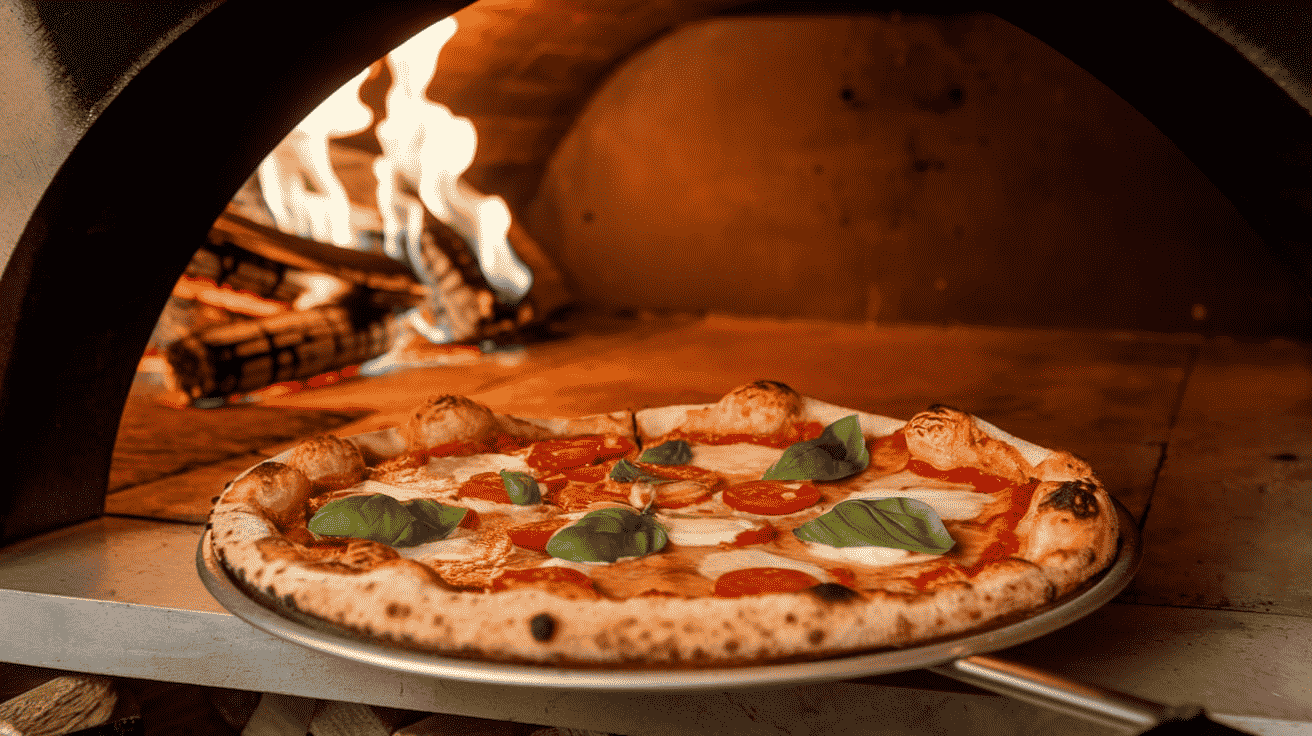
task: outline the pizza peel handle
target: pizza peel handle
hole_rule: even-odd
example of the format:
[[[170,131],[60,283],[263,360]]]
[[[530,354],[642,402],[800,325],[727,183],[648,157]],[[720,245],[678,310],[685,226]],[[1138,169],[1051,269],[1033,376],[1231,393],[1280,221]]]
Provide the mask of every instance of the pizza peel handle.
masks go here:
[[[1086,720],[1124,729],[1132,733],[1221,735],[1246,733],[1213,721],[1197,706],[1170,706],[1116,691],[1076,682],[1042,670],[984,655],[973,655],[928,668],[935,672],[998,693]]]

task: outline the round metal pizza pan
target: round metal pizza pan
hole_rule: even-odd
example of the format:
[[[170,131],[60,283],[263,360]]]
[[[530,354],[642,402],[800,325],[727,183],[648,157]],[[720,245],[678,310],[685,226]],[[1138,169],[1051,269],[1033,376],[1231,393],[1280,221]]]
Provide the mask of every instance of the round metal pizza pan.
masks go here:
[[[236,616],[271,635],[308,648],[356,662],[404,673],[483,684],[610,691],[680,691],[757,689],[836,681],[924,668],[971,655],[996,651],[1035,639],[1077,621],[1112,600],[1130,583],[1140,564],[1143,546],[1136,522],[1123,505],[1116,501],[1120,524],[1120,546],[1117,558],[1099,577],[1045,609],[1020,620],[966,635],[912,647],[819,660],[754,666],[671,670],[620,670],[510,664],[455,658],[398,648],[360,638],[330,624],[284,609],[274,610],[239,588],[212,554],[209,531],[203,535],[197,551],[197,568],[204,584],[219,603]]]

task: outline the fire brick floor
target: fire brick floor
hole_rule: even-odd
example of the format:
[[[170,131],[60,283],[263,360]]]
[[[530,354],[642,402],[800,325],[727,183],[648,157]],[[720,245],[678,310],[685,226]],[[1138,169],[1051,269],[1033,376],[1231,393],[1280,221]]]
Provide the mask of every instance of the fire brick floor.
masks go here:
[[[567,322],[558,338],[484,353],[466,348],[434,350],[434,364],[295,392],[266,392],[258,401],[212,409],[175,409],[152,400],[152,383],[144,377],[128,406],[119,435],[105,525],[160,521],[190,528],[203,523],[212,498],[237,472],[316,433],[352,434],[398,425],[410,409],[429,395],[459,392],[504,412],[532,416],[572,415],[664,404],[712,402],[733,387],[760,377],[784,381],[804,393],[841,406],[905,418],[935,402],[957,406],[1037,444],[1071,450],[1089,461],[1142,528],[1146,550],[1140,574],[1115,603],[1066,629],[1004,652],[1005,656],[1164,702],[1198,701],[1212,711],[1268,720],[1246,722],[1257,733],[1305,733],[1312,720],[1312,346],[1283,340],[1255,342],[1193,335],[958,327],[864,325],[693,315],[638,315],[627,318],[595,315]],[[942,680],[911,677],[841,683],[846,688],[869,683],[860,712],[889,689],[895,701],[939,710],[920,730],[914,718],[888,733],[932,733],[954,707],[987,733],[1082,732],[1073,723]],[[743,721],[754,734],[820,732],[845,720],[841,707],[811,703],[816,693],[798,691],[813,711],[794,726],[770,711]],[[559,724],[636,734],[699,733],[697,722],[566,719]],[[34,547],[0,551],[0,586],[33,590],[4,573]],[[698,705],[712,729],[736,729],[704,702]]]

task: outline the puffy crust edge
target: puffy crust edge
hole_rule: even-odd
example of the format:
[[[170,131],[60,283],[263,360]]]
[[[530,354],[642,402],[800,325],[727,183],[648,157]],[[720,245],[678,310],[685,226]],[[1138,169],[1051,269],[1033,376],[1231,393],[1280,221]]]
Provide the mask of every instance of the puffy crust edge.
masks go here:
[[[633,420],[630,411],[621,411],[574,418],[550,419],[523,418],[495,412],[486,406],[464,396],[445,395],[431,397],[413,412],[407,422],[396,429],[408,451],[423,451],[449,442],[481,441],[497,431],[532,440],[539,440],[557,437],[615,432],[630,439],[634,437]]]
[[[641,597],[622,601],[571,600],[536,590],[512,590],[490,595],[445,589],[419,565],[385,563],[367,572],[348,574],[307,570],[292,563],[264,565],[256,543],[270,531],[262,520],[245,510],[230,508],[216,514],[212,529],[215,552],[245,590],[270,604],[316,618],[349,632],[390,641],[403,647],[452,656],[524,663],[629,667],[727,666],[796,659],[811,659],[907,645],[968,632],[995,619],[1041,606],[1054,598],[1056,588],[1038,567],[1021,561],[1000,561],[970,584],[955,583],[921,594],[877,592],[865,599],[835,603],[810,594],[769,594],[746,599]],[[546,642],[534,639],[532,619],[545,614],[554,622],[552,636]]]

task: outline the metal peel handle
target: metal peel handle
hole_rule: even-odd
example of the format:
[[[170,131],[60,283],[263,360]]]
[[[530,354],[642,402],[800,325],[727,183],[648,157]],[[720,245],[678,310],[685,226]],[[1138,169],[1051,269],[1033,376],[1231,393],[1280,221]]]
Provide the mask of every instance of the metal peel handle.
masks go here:
[[[1125,729],[1127,733],[1169,732],[1177,725],[1194,724],[1188,733],[1243,733],[1209,720],[1198,706],[1175,707],[1142,699],[1134,696],[1074,681],[1035,668],[982,655],[974,655],[931,667],[932,671],[972,685],[1085,720]]]

